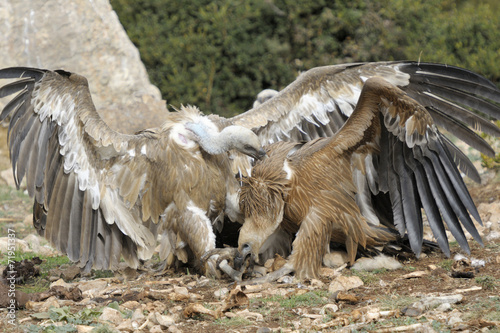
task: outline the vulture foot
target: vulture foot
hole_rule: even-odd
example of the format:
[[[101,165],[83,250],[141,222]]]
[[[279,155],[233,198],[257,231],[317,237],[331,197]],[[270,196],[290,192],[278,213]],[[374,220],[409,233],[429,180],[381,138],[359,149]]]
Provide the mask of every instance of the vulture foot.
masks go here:
[[[167,260],[164,260],[154,272],[154,276],[161,276],[165,275],[168,270],[171,267],[167,264]]]
[[[241,281],[242,272],[236,271],[230,266],[229,262],[231,262],[238,252],[236,248],[217,248],[206,252],[201,258],[202,264],[205,269],[207,275],[219,278],[221,277],[221,271],[222,271],[231,277],[234,281]]]

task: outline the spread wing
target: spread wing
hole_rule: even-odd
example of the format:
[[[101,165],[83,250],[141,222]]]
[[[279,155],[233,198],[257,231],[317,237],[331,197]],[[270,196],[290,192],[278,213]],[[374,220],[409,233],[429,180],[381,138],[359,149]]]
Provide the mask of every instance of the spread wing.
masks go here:
[[[319,137],[328,137],[337,132],[356,107],[364,82],[369,78],[377,76],[404,90],[408,95],[425,107],[437,125],[445,129],[472,147],[490,156],[494,155],[494,151],[474,130],[479,130],[497,137],[500,137],[500,130],[490,119],[500,119],[500,91],[491,82],[477,74],[461,68],[437,64],[402,61],[396,62],[357,63],[314,68],[301,74],[296,80],[268,101],[244,113],[230,119],[232,123],[252,128],[259,136],[263,144],[282,140],[289,141],[309,140]],[[448,140],[443,138],[459,168],[470,177],[479,183],[480,178],[475,168],[466,156]]]
[[[481,224],[481,219],[456,166],[445,139],[438,129],[428,110],[401,90],[381,78],[373,78],[367,81],[355,110],[345,125],[331,143],[339,149],[347,151],[355,149],[351,157],[353,180],[358,190],[356,200],[364,216],[373,224],[379,224],[378,218],[387,211],[392,212],[392,220],[401,235],[408,234],[412,250],[419,256],[423,239],[423,224],[421,207],[425,213],[434,235],[440,247],[446,255],[451,255],[445,230],[445,223],[461,247],[469,253],[469,248],[462,226],[482,245],[481,239],[472,220],[471,216]],[[381,193],[388,193],[391,201],[383,201],[384,197],[374,197]]]
[[[107,269],[114,268],[122,256],[131,267],[136,267],[140,258],[147,258],[151,255],[155,245],[156,222],[172,199],[182,175],[176,174],[177,168],[168,168],[168,163],[181,163],[188,170],[190,161],[180,161],[173,149],[163,149],[171,144],[168,136],[163,136],[160,130],[150,130],[134,135],[126,135],[113,131],[101,120],[93,104],[86,79],[78,75],[62,71],[52,71],[27,68],[7,68],[0,71],[0,78],[20,78],[0,88],[0,98],[17,93],[5,107],[0,116],[0,121],[10,116],[9,133],[9,147],[15,181],[18,186],[26,178],[28,193],[35,198],[34,211],[34,223],[40,234],[44,235],[59,250],[86,269],[95,268]]]

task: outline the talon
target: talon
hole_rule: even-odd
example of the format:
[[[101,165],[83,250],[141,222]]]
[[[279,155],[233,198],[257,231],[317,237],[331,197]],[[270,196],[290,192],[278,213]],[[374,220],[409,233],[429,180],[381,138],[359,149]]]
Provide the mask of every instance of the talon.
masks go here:
[[[243,244],[241,252],[238,251],[237,255],[234,258],[234,268],[237,270],[241,270],[241,268],[243,265],[246,259],[251,253],[251,246],[247,243],[248,244]]]
[[[235,281],[237,282],[241,282],[242,280],[242,278],[243,272],[238,271],[234,269],[229,265],[227,260],[223,259],[219,265],[219,268],[229,276]]]

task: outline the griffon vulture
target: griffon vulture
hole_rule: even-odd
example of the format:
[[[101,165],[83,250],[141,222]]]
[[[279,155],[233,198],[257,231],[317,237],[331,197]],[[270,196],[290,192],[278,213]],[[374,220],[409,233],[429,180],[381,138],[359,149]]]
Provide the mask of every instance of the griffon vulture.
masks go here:
[[[159,128],[145,130],[133,135],[124,135],[111,130],[100,118],[92,102],[85,77],[63,71],[51,71],[27,68],[11,68],[0,71],[0,78],[22,78],[1,88],[0,97],[20,91],[4,109],[0,117],[2,121],[10,113],[9,145],[15,181],[18,186],[26,175],[28,193],[34,197],[34,224],[37,230],[62,252],[88,270],[93,267],[104,269],[114,269],[122,256],[130,267],[137,267],[139,259],[150,259],[156,244],[156,232],[166,231],[165,236],[177,235],[172,240],[186,243],[196,258],[215,248],[215,235],[211,224],[218,220],[223,220],[227,202],[236,197],[238,184],[231,169],[227,151],[234,149],[258,159],[264,154],[257,136],[249,129],[239,126],[228,126],[220,130],[215,124],[193,107],[182,107],[180,111],[170,113],[166,122]]]
[[[240,231],[235,265],[239,266],[249,254],[256,260],[269,244],[288,244],[276,238],[295,234],[288,263],[262,280],[272,280],[293,270],[299,278],[317,278],[324,254],[329,251],[331,241],[345,244],[349,260],[353,264],[358,249],[381,244],[407,233],[413,252],[418,256],[421,252],[423,237],[422,207],[438,244],[444,253],[449,257],[450,251],[443,220],[464,251],[471,253],[461,225],[482,245],[481,238],[470,216],[480,223],[481,219],[456,166],[447,141],[437,128],[435,122],[426,108],[383,78],[375,77],[366,80],[354,110],[342,128],[331,137],[315,139],[305,143],[289,142],[277,142],[267,147],[267,159],[257,162],[252,171],[252,176],[244,178],[240,194],[240,207],[246,218]],[[489,87],[485,90],[492,93],[486,97],[500,103],[500,91]],[[499,118],[500,107],[491,104],[489,113]],[[478,84],[475,94],[484,89]]]
[[[183,107],[180,112],[171,112],[169,121],[158,129],[145,130],[135,135],[124,135],[110,130],[95,111],[86,80],[81,76],[63,71],[52,71],[24,68],[8,68],[0,71],[0,78],[20,79],[0,88],[0,98],[19,92],[6,106],[0,117],[3,121],[10,114],[9,141],[14,177],[18,185],[26,174],[28,192],[35,198],[34,211],[34,226],[61,251],[85,268],[114,268],[122,255],[132,268],[151,255],[157,235],[163,233],[164,258],[169,254],[186,259],[186,253],[192,253],[197,260],[203,252],[214,248],[213,224],[223,219],[223,213],[233,220],[243,220],[238,204],[238,183],[234,177],[234,170],[247,176],[252,168],[248,157],[241,158],[239,152],[259,159],[259,145],[280,141],[300,141],[332,136],[344,123],[353,111],[364,83],[370,77],[379,76],[401,89],[428,109],[437,124],[449,129],[462,140],[490,156],[494,153],[487,143],[465,125],[469,125],[498,136],[499,130],[487,120],[470,112],[467,107],[479,109],[487,115],[497,111],[484,97],[498,102],[497,91],[489,81],[469,71],[450,66],[402,61],[396,62],[360,63],[314,68],[302,74],[292,83],[268,101],[229,120],[214,115],[202,116],[194,107]],[[478,182],[479,176],[469,160],[449,142],[445,141],[460,169]],[[261,142],[256,143],[249,130],[255,132]]]

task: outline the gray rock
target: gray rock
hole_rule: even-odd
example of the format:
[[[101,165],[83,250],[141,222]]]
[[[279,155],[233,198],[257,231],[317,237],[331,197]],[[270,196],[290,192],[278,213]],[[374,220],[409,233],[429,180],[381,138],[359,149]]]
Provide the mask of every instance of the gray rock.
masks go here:
[[[451,309],[451,304],[449,303],[443,303],[437,307],[436,310],[437,311],[443,312],[450,311]]]
[[[111,6],[108,0],[0,0],[0,48],[2,52],[0,59],[0,68],[15,66],[23,66],[53,69],[63,69],[83,75],[88,79],[94,102],[102,117],[112,128],[129,133],[148,127],[155,127],[165,119],[166,107],[158,89],[150,83],[148,76],[137,49],[131,42]]]

